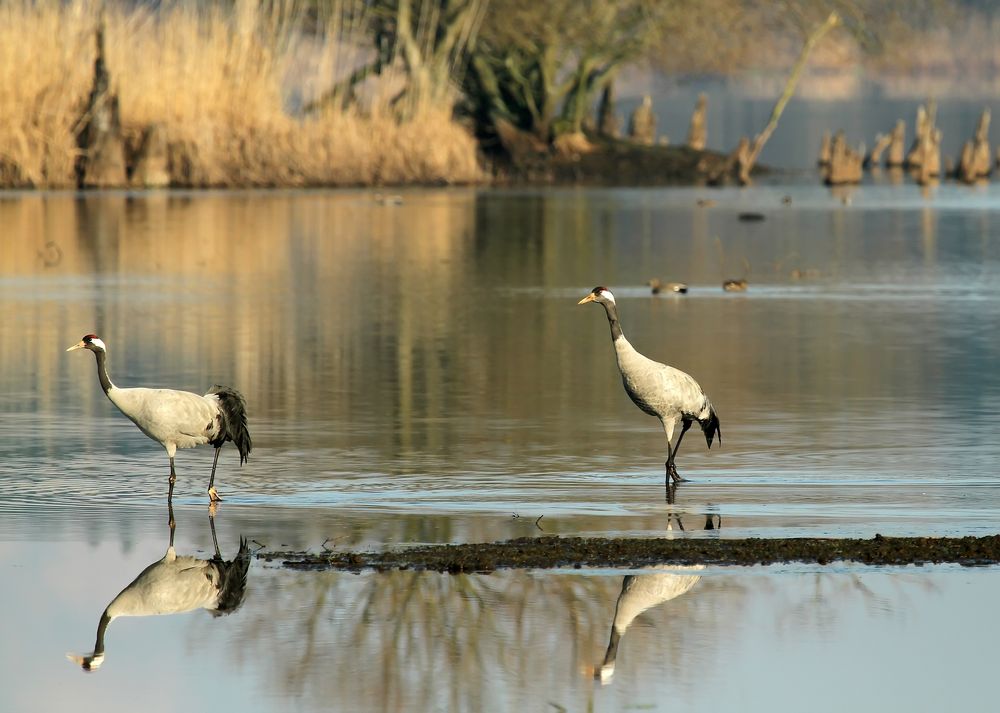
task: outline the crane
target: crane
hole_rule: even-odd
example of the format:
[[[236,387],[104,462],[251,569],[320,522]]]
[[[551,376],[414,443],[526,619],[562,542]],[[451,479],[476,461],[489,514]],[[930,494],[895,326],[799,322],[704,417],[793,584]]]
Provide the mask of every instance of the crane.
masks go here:
[[[577,303],[582,304],[596,302],[605,308],[617,357],[617,361],[626,393],[642,411],[659,419],[666,434],[668,455],[665,465],[667,485],[684,480],[678,475],[675,464],[676,454],[684,435],[694,420],[698,422],[704,432],[709,449],[717,433],[721,444],[722,438],[719,418],[709,399],[697,382],[687,373],[650,359],[638,352],[626,339],[620,327],[614,294],[606,287],[598,286]],[[681,428],[676,444],[672,446],[674,432],[679,423]]]
[[[99,380],[102,388],[112,403],[146,435],[161,444],[167,452],[170,468],[168,499],[172,497],[176,476],[174,458],[177,449],[209,444],[216,447],[208,490],[211,504],[221,500],[213,484],[220,450],[225,441],[232,441],[239,450],[241,465],[246,462],[251,451],[252,443],[247,424],[245,400],[241,394],[232,388],[216,385],[205,395],[180,390],[141,388],[118,388],[109,378],[107,367],[107,346],[96,334],[89,334],[66,350],[88,349],[95,354]]]
[[[201,608],[207,610],[214,616],[229,614],[239,608],[245,596],[250,557],[248,541],[241,537],[238,553],[231,561],[225,561],[220,553],[213,518],[209,517],[215,553],[211,559],[203,559],[190,556],[177,555],[174,546],[175,527],[171,501],[168,499],[170,537],[168,547],[164,557],[148,566],[124,589],[120,592],[104,610],[99,620],[94,651],[83,656],[71,654],[66,655],[85,671],[96,671],[105,661],[105,637],[108,626],[116,618],[127,616],[145,616],[183,613]]]

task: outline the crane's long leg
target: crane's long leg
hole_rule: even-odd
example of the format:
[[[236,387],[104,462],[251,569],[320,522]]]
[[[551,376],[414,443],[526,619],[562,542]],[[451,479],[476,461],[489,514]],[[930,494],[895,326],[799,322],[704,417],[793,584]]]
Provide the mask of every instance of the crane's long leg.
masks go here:
[[[214,479],[221,446],[216,446],[215,452],[208,490],[209,497],[212,503],[218,502],[222,500],[214,486]]]
[[[681,482],[686,480],[677,473],[676,467],[674,461],[685,433],[690,427],[692,421],[684,420],[682,422],[682,429],[679,435],[678,440],[670,455],[667,468],[668,470],[668,474],[673,478],[674,482]]]
[[[168,481],[169,485],[168,494],[168,504],[172,498],[176,478],[174,460],[174,456],[169,454],[170,473]]]
[[[660,419],[666,436],[668,456],[665,465],[665,483],[668,489],[671,482],[671,472],[673,468],[673,451],[671,445],[675,423],[673,420],[667,421]]]

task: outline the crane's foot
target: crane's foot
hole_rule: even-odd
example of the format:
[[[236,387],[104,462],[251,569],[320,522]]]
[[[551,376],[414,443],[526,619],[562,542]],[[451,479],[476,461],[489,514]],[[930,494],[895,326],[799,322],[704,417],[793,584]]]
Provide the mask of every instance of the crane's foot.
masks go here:
[[[208,493],[211,503],[221,502],[222,500],[214,486],[208,489]]]
[[[677,471],[676,466],[672,463],[666,463],[666,475],[668,479],[674,481],[672,483],[687,482],[687,479],[680,476]]]

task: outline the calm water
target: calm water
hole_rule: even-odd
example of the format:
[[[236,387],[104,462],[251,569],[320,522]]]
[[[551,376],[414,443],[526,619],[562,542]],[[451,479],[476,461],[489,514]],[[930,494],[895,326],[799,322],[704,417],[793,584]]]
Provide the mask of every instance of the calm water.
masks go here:
[[[1000,371],[999,189],[944,186],[929,194],[881,180],[854,193],[849,203],[809,184],[711,192],[695,190],[407,191],[400,205],[382,205],[368,192],[171,194],[148,196],[8,195],[0,199],[0,325],[0,554],[7,635],[0,649],[0,710],[50,710],[90,701],[108,711],[131,710],[136,696],[171,680],[151,710],[237,705],[247,710],[674,709],[728,709],[831,710],[892,695],[891,704],[917,711],[986,701],[990,611],[1000,588],[1000,569],[781,569],[704,571],[687,593],[649,606],[620,639],[615,674],[602,684],[593,678],[608,645],[624,573],[505,573],[483,577],[295,573],[259,560],[251,565],[247,600],[237,613],[216,620],[204,613],[114,621],[102,671],[84,677],[62,654],[90,651],[103,607],[166,548],[166,456],[116,411],[100,391],[91,355],[63,351],[90,331],[107,341],[115,383],[205,390],[214,383],[234,384],[248,397],[255,452],[241,470],[234,450],[223,451],[217,484],[225,500],[216,519],[221,550],[231,558],[242,534],[268,549],[374,548],[409,543],[488,540],[539,534],[633,535],[693,537],[993,534],[1000,519]],[[621,391],[603,310],[575,303],[597,283],[615,289],[625,332],[640,351],[691,372],[711,396],[721,416],[725,444],[710,451],[691,433],[677,462],[689,482],[664,501],[662,432]],[[211,449],[178,454],[177,552],[208,558],[213,551],[204,497]],[[653,277],[690,283],[688,296],[652,297],[642,283]],[[854,684],[814,698],[835,663]],[[721,279],[748,275],[746,294],[722,293]],[[700,529],[707,514],[722,518],[722,531]],[[746,209],[765,213],[762,223],[737,220]]]

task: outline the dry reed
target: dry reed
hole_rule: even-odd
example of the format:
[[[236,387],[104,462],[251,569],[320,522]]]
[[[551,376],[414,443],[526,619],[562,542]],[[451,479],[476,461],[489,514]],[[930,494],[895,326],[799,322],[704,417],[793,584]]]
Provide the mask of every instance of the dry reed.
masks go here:
[[[279,0],[266,4],[242,0],[226,6],[179,0],[152,8],[108,4],[103,11],[107,59],[114,90],[119,94],[122,128],[127,143],[133,144],[147,127],[158,123],[167,139],[170,179],[177,186],[283,186],[474,182],[482,179],[473,137],[451,118],[451,106],[427,107],[405,122],[397,121],[389,103],[392,90],[406,80],[398,68],[365,89],[364,100],[347,109],[330,109],[307,116],[295,116],[294,107],[319,95],[358,64],[370,42],[359,34],[365,5],[355,0],[338,1],[317,30],[295,0]],[[102,4],[85,0],[54,1],[0,0],[0,186],[66,187],[75,184],[76,135],[91,85],[95,50],[94,36]]]

